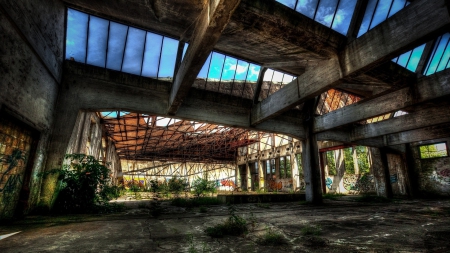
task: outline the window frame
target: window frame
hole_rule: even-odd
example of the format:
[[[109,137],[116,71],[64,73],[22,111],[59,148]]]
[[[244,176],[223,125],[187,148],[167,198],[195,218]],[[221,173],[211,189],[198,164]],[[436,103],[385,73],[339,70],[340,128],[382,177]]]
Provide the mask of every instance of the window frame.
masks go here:
[[[449,153],[447,141],[443,141],[434,143],[426,144],[425,144],[417,146],[419,154],[419,157],[421,160],[426,159],[433,159],[440,158],[449,157]],[[445,150],[446,152],[445,156],[431,157],[424,157],[422,156],[421,147],[432,146],[437,145],[439,144],[444,144],[446,149]]]

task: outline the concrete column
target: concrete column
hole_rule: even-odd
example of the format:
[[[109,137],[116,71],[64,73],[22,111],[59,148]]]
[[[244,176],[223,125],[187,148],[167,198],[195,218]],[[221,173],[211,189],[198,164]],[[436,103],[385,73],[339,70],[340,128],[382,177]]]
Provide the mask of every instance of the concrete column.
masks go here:
[[[280,158],[278,157],[273,159],[275,159],[275,171],[276,179],[280,179],[281,178],[280,173]]]
[[[290,155],[291,167],[291,171],[293,182],[293,188],[295,192],[300,186],[300,171],[298,165],[298,163],[296,157],[294,153],[291,153]]]
[[[354,168],[355,174],[360,174],[359,171],[358,159],[357,156],[356,147],[353,147],[352,149],[352,153],[354,165]]]
[[[387,179],[387,161],[382,161],[386,159],[381,158],[386,155],[378,148],[369,148],[369,152],[371,164],[371,168],[374,178],[375,185],[376,191],[378,196],[387,197],[389,197],[389,192],[388,187],[390,187],[390,183]]]
[[[302,155],[303,171],[306,185],[305,190],[306,200],[313,203],[318,204],[322,203],[322,195],[321,178],[320,171],[319,154],[317,141],[316,136],[313,131],[314,127],[314,112],[316,105],[317,98],[311,99],[305,102],[304,109],[307,114],[305,117],[306,119],[304,123],[306,138],[302,142]]]
[[[259,158],[258,159],[258,168],[259,184],[259,189],[264,188],[265,186],[264,168],[264,166]]]
[[[239,164],[238,166],[236,163],[235,168],[235,183],[236,187],[241,187],[240,178]]]
[[[246,164],[246,170],[247,184],[246,189],[242,189],[244,190],[248,190],[249,188],[251,192],[252,185],[251,172],[250,167],[248,161]]]

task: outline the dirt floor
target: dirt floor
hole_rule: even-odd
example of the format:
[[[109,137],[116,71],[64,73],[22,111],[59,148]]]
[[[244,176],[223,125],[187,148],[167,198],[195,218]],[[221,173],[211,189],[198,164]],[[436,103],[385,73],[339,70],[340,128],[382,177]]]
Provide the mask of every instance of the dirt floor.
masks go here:
[[[234,205],[237,215],[245,219],[250,231],[243,236],[226,236],[222,238],[211,238],[204,233],[205,228],[224,222],[230,216],[228,206],[224,205],[210,206],[201,210],[197,207],[190,209],[171,206],[169,202],[161,202],[162,213],[158,218],[151,216],[150,200],[134,201],[123,201],[130,209],[120,213],[104,215],[41,216],[31,216],[8,225],[0,225],[0,252],[163,252],[324,252],[450,252],[450,200],[399,200],[389,203],[364,203],[356,202],[354,197],[341,197],[334,200],[325,200],[324,206],[309,206],[302,202],[296,202],[269,204],[248,204]],[[261,238],[273,235],[280,235],[275,241],[283,244],[277,246],[261,245]],[[21,232],[4,239],[4,235],[20,231]]]

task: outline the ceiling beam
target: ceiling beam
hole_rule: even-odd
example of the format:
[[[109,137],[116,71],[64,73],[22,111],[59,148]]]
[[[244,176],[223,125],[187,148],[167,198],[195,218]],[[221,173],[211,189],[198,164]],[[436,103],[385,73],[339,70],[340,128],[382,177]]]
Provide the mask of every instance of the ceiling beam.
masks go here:
[[[187,95],[201,69],[229,21],[234,11],[240,3],[240,0],[206,0],[204,8],[198,19],[186,53],[182,62],[176,74],[170,95],[168,113],[170,115],[174,115],[177,111],[183,100]]]
[[[412,87],[408,87],[377,97],[366,101],[362,101],[339,109],[324,115],[315,117],[315,133],[328,130],[344,125],[360,121],[399,110],[412,105],[441,97],[443,96],[450,95],[450,69],[448,69],[429,76],[420,78]]]
[[[291,108],[335,86],[349,78],[357,76],[406,51],[427,41],[445,31],[450,25],[450,18],[446,0],[421,0],[410,4],[398,13],[346,46],[339,56],[322,62],[319,68],[310,68],[304,74],[253,107],[251,118],[251,125],[256,124],[282,113]]]

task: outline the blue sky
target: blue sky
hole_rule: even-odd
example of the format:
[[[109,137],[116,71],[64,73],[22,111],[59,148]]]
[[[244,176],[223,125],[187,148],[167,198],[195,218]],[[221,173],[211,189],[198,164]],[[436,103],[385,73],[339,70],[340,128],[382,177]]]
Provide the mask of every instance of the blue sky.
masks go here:
[[[358,37],[362,35],[385,20],[404,8],[406,0],[380,0],[377,7],[377,0],[369,0],[367,8],[364,16],[363,21],[358,34]],[[389,10],[392,3],[392,7],[389,13]],[[373,19],[371,23],[371,21],[373,15]]]
[[[112,22],[74,10],[68,8],[68,17],[66,47],[66,59],[73,57],[75,61],[86,63],[92,65],[125,72],[137,75],[141,75],[150,77],[169,78],[173,77],[177,51],[179,41],[139,29]]]

